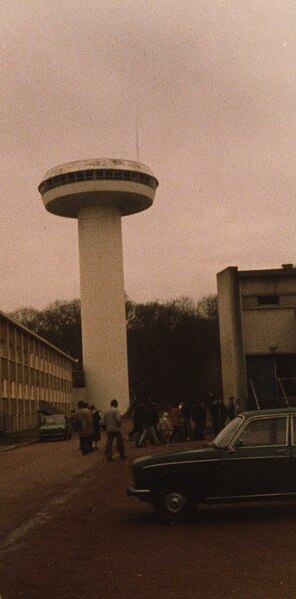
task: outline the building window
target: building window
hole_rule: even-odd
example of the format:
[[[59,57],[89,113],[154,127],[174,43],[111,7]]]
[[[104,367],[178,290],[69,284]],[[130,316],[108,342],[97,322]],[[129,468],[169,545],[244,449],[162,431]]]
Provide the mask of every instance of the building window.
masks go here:
[[[3,338],[1,338],[0,343],[0,349],[1,357],[7,357],[7,344],[5,339]]]
[[[6,398],[8,397],[7,386],[7,379],[2,379],[2,395],[5,399]]]
[[[264,305],[279,305],[279,296],[277,295],[261,295],[263,296],[258,296],[258,304],[259,306]]]
[[[24,362],[27,366],[28,362],[28,354],[26,349],[25,348],[23,354]]]

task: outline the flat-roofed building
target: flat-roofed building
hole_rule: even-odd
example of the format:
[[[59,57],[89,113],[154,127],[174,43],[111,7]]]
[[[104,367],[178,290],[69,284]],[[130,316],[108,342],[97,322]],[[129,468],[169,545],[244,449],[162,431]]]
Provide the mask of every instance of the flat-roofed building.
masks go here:
[[[227,401],[230,396],[239,397],[243,408],[283,407],[287,405],[296,404],[296,269],[290,263],[279,269],[253,270],[239,271],[237,267],[229,267],[217,274],[219,319],[224,399]]]
[[[50,413],[55,412],[69,414],[73,408],[72,383],[72,374],[76,367],[76,360],[75,360],[28,329],[0,312],[0,429],[4,432],[13,432],[33,428],[37,425],[37,418],[39,410]]]

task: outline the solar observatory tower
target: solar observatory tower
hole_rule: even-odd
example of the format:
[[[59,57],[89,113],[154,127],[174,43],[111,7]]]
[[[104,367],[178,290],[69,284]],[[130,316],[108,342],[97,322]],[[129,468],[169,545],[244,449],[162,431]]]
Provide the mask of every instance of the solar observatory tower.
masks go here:
[[[39,186],[39,190],[46,209],[53,214],[78,219],[82,324],[83,362],[86,380],[87,403],[96,405],[104,411],[114,397],[119,400],[122,413],[128,408],[129,402],[124,285],[121,223],[121,217],[139,212],[148,208],[152,205],[158,185],[158,181],[147,167],[137,162],[115,159],[95,159],[72,162],[59,166],[47,172]]]

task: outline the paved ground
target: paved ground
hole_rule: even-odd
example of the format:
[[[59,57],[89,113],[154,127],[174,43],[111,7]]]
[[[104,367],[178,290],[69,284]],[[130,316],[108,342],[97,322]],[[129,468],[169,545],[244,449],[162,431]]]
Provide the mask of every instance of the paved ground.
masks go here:
[[[156,521],[150,507],[126,496],[125,489],[130,479],[129,464],[135,456],[150,452],[150,448],[137,450],[127,443],[128,462],[117,459],[109,465],[105,461],[103,450],[90,456],[82,457],[77,449],[77,439],[72,441],[31,446],[1,454],[0,504],[2,517],[0,531],[2,539],[0,593],[2,599],[118,599],[157,599],[294,599],[296,595],[296,506],[263,505],[258,507],[204,508],[200,517],[185,525],[163,525]],[[151,448],[154,453],[165,448]]]

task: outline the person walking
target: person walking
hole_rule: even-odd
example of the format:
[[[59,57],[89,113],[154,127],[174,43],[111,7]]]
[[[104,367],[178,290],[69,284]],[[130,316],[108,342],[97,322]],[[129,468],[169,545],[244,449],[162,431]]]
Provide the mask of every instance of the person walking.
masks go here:
[[[160,444],[157,434],[157,427],[159,419],[158,413],[156,407],[156,403],[154,402],[151,404],[149,403],[145,411],[144,424],[143,432],[142,433],[136,444],[137,447],[143,447],[146,442],[147,437],[152,444],[156,445]]]
[[[160,418],[158,424],[158,430],[161,442],[162,443],[166,445],[171,441],[172,428],[171,424],[169,420],[169,416],[168,412],[164,412]]]
[[[94,428],[93,417],[91,411],[83,400],[78,401],[78,409],[74,415],[73,420],[80,439],[80,448],[82,455],[86,455],[91,452],[92,442],[94,432]]]
[[[184,441],[184,434],[183,423],[184,423],[179,403],[178,401],[173,404],[170,410],[170,418],[172,425],[173,428],[172,433],[172,441],[177,441],[175,442]]]
[[[224,427],[228,414],[226,406],[225,406],[223,398],[221,398],[215,401],[214,401],[211,407],[212,426],[215,437]]]
[[[128,433],[128,437],[131,441],[135,435],[137,440],[139,439],[143,432],[145,422],[145,418],[146,412],[145,407],[143,403],[140,403],[136,408],[134,412],[133,419],[133,426],[132,430]]]
[[[180,410],[183,420],[183,434],[184,440],[188,440],[190,439],[191,429],[191,406],[186,402],[181,405]]]
[[[98,448],[98,442],[101,438],[100,429],[100,422],[101,418],[99,413],[97,409],[94,405],[90,405],[90,410],[92,414],[93,419],[94,431],[92,438],[92,449],[96,450],[97,452]]]
[[[111,402],[110,407],[105,413],[104,418],[104,422],[106,430],[107,436],[107,440],[105,450],[107,457],[107,461],[109,462],[113,461],[112,452],[112,448],[114,439],[116,439],[116,444],[117,450],[120,455],[121,459],[125,459],[125,452],[123,438],[121,432],[121,416],[118,407],[118,402],[115,398]]]
[[[236,404],[235,400],[233,396],[231,396],[228,401],[227,408],[228,416],[229,420],[233,420],[235,418],[236,414]]]
[[[193,407],[192,412],[192,420],[194,425],[193,438],[195,440],[204,440],[205,436],[206,418],[206,411],[204,406],[201,400],[197,400]]]

